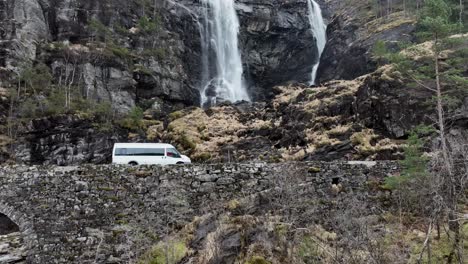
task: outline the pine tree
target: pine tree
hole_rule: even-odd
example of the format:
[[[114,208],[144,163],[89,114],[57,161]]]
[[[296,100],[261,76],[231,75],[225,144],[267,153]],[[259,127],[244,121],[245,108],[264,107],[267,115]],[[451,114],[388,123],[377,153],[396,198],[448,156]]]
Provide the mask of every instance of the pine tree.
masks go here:
[[[393,64],[400,76],[407,81],[409,88],[429,90],[433,96],[426,99],[434,106],[435,122],[434,126],[438,135],[438,145],[433,151],[433,156],[431,160],[431,169],[426,180],[432,182],[431,186],[436,186],[435,190],[420,190],[422,196],[430,191],[433,199],[429,200],[443,199],[442,201],[430,205],[430,211],[427,215],[430,230],[434,223],[438,223],[441,212],[445,212],[448,217],[448,226],[453,238],[453,246],[447,263],[463,263],[462,256],[459,252],[460,242],[460,226],[456,219],[458,207],[458,202],[461,197],[463,188],[457,180],[460,175],[460,169],[454,161],[452,149],[448,142],[447,133],[447,126],[456,109],[460,107],[463,99],[468,96],[468,77],[466,73],[468,69],[468,37],[464,35],[453,35],[460,32],[460,16],[454,15],[457,9],[452,0],[426,0],[420,14],[417,26],[417,36],[421,44],[405,48],[402,52],[385,55]],[[403,162],[404,172],[399,182],[386,182],[394,185],[408,182],[424,173],[418,151],[418,143],[412,134],[409,139],[409,146],[406,150],[406,158]],[[381,54],[382,50],[377,49],[377,54]],[[425,244],[424,248],[431,246]]]

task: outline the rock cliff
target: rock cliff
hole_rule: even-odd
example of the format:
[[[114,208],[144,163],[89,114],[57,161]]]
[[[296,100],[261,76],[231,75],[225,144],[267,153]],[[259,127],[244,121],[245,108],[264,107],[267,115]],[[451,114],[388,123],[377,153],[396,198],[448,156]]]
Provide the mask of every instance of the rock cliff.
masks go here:
[[[200,36],[201,8],[200,2],[187,0],[175,1],[148,2],[110,0],[97,2],[84,0],[52,1],[25,0],[3,2],[1,7],[3,28],[1,36],[3,51],[0,58],[1,66],[16,73],[27,63],[43,60],[51,69],[56,80],[70,79],[71,84],[80,86],[99,100],[109,100],[121,111],[127,110],[142,100],[155,100],[156,97],[174,104],[199,105],[198,89],[201,72]],[[243,0],[236,3],[241,25],[241,38],[244,61],[251,83],[250,92],[255,100],[267,98],[273,86],[291,80],[307,81],[307,75],[316,54],[313,38],[307,18],[306,0],[297,0],[288,2]],[[157,15],[155,28],[139,28],[142,17]]]

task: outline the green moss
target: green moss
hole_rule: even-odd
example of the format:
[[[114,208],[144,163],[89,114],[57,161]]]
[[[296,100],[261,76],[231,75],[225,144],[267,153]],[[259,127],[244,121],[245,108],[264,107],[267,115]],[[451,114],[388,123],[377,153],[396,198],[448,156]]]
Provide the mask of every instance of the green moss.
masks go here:
[[[272,163],[277,163],[281,162],[281,158],[278,156],[270,156],[269,158],[269,162]]]
[[[311,89],[306,89],[305,92],[307,95],[313,95],[317,93],[317,90]]]
[[[169,119],[171,120],[175,120],[183,117],[184,115],[185,114],[181,111],[176,111],[169,114]]]
[[[101,186],[97,187],[98,190],[103,191],[113,191],[114,189],[114,188],[106,186]]]
[[[129,223],[128,220],[122,219],[120,219],[115,222],[120,225],[125,225]]]
[[[123,230],[113,230],[112,233],[113,237],[115,238],[119,237],[124,234],[125,234],[125,231]]]
[[[181,241],[176,240],[174,241],[169,241],[165,243],[164,242],[160,242],[155,246],[146,254],[142,258],[138,263],[141,264],[173,264],[178,263],[185,257],[188,252],[188,249],[185,243]]]
[[[321,172],[321,169],[317,167],[309,167],[308,170],[309,173],[317,173]]]
[[[249,259],[249,260],[244,263],[247,264],[271,264],[271,262],[267,261],[264,257],[260,256],[254,256]]]

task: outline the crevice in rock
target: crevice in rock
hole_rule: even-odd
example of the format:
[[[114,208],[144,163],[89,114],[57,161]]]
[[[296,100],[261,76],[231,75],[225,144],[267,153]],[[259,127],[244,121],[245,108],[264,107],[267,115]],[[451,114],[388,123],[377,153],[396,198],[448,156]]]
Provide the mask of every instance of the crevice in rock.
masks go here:
[[[15,223],[9,218],[4,214],[0,213],[0,235],[6,235],[12,233],[18,232],[20,231],[19,226]]]
[[[27,254],[26,251],[26,247],[24,246],[23,239],[19,226],[8,217],[4,214],[0,213],[0,263],[25,263]]]

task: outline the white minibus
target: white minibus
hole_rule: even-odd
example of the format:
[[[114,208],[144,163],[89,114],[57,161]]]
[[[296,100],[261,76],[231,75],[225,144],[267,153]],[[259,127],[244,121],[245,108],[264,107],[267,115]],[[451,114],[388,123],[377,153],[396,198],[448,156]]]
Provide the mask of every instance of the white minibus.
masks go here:
[[[179,153],[174,146],[169,144],[155,143],[115,143],[113,148],[112,163],[117,164],[144,165],[150,165],[157,164],[161,165],[180,164],[190,164],[191,160],[186,156]]]

